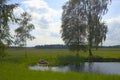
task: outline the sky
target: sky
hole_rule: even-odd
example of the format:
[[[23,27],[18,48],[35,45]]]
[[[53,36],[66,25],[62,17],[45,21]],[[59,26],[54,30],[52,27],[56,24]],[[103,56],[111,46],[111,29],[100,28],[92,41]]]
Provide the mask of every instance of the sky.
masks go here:
[[[62,7],[65,3],[65,2],[69,0],[10,0],[9,3],[18,3],[21,5],[15,9],[14,12],[15,15],[18,16],[25,11],[27,11],[32,17],[32,22],[35,26],[35,30],[34,30],[30,33],[36,37],[33,41],[29,41],[29,39],[27,43],[29,47],[30,46],[40,45],[53,44],[64,44],[63,40],[62,40],[60,31],[61,29],[61,23]],[[112,3],[108,6],[108,10],[109,9],[107,14],[103,16],[103,20],[105,21],[108,26],[108,30],[107,37],[105,42],[103,42],[103,45],[109,46],[114,45],[120,45],[120,9],[119,11],[120,5],[120,0],[112,0]],[[11,27],[11,34],[15,35],[14,34],[14,30],[19,26],[17,25],[12,23],[10,27]]]

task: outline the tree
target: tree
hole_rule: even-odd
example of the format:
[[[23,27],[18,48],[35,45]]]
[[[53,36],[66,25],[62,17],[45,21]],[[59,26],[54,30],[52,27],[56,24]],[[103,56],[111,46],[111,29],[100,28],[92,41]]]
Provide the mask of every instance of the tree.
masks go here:
[[[17,17],[16,19],[13,13],[13,9],[17,7],[19,5],[17,4],[6,4],[7,0],[0,0],[0,54],[4,54],[4,52],[7,46],[8,46],[12,43],[12,39],[10,38],[12,38],[9,31],[10,31],[10,29],[8,23],[10,21],[18,22],[17,21]]]
[[[97,49],[100,43],[101,45],[102,43],[106,38],[107,29],[107,25],[103,22],[100,20],[102,20],[102,16],[106,14],[108,10],[107,5],[108,7],[108,4],[112,1],[110,0],[88,0],[85,5],[87,6],[85,6],[86,14],[85,12],[87,19],[86,18],[87,22],[87,34],[88,32],[87,38],[88,44],[89,56],[93,56],[92,51],[91,52],[92,47],[95,47]]]
[[[79,17],[79,14],[75,12],[75,5],[71,3],[73,2],[70,1],[66,3],[63,7],[62,22],[62,27],[61,25],[62,29],[61,31],[62,33],[62,37],[65,43],[68,47],[70,50],[78,52],[77,53],[76,55],[78,56],[79,55],[79,51],[82,50],[84,50],[85,52],[86,48],[86,42],[85,44],[86,36],[86,25],[84,20],[84,16]]]
[[[77,47],[74,49],[75,48],[71,48],[75,50],[79,50],[79,48],[82,48],[78,46],[82,45],[86,45],[89,47],[87,47],[89,52],[89,56],[93,56],[91,49],[94,47],[97,49],[100,43],[102,44],[103,40],[105,40],[107,31],[107,26],[104,22],[100,21],[102,20],[102,16],[107,13],[108,9],[107,7],[109,2],[110,4],[111,0],[70,0],[63,6],[62,23],[62,37],[65,42],[68,46],[73,46],[72,42],[73,44],[73,42],[77,44],[74,44]],[[84,48],[85,50],[85,47],[81,47]],[[80,38],[77,38],[78,37]],[[83,44],[80,44],[81,43]]]
[[[27,39],[33,40],[35,37],[30,34],[30,30],[31,32],[34,28],[34,25],[31,23],[29,22],[33,19],[31,19],[31,15],[30,15],[26,12],[25,12],[21,14],[21,19],[19,23],[20,26],[15,30],[16,35],[14,36],[16,37],[15,44],[23,47],[24,45],[25,49],[25,55],[27,58],[27,53],[26,50],[27,52],[26,48],[27,44]]]

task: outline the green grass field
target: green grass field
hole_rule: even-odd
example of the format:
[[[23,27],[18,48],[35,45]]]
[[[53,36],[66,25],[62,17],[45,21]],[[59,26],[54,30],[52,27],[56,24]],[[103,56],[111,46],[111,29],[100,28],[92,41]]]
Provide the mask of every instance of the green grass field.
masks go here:
[[[57,72],[43,71],[39,71],[29,70],[28,67],[29,65],[36,64],[40,59],[44,59],[49,62],[49,65],[59,65],[60,60],[66,60],[67,57],[70,57],[75,58],[76,54],[67,50],[61,49],[63,50],[55,49],[50,49],[52,50],[46,49],[28,49],[27,53],[28,57],[26,59],[25,57],[24,50],[22,49],[8,49],[7,52],[7,56],[3,58],[0,59],[0,80],[108,80],[120,80],[120,75],[110,75],[94,74],[86,73],[68,72],[67,73],[61,72]],[[102,48],[98,50],[99,51],[93,50],[94,55],[97,56],[107,58],[120,58],[120,48]],[[86,58],[88,57],[88,53],[86,52],[80,52],[80,56]],[[70,60],[72,60],[71,58]]]

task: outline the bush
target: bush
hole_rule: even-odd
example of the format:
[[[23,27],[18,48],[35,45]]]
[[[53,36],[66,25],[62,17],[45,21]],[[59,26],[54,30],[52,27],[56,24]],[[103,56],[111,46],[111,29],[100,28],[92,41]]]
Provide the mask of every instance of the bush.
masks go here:
[[[0,57],[4,57],[6,54],[5,55],[5,51],[7,48],[8,47],[1,42],[0,43]]]

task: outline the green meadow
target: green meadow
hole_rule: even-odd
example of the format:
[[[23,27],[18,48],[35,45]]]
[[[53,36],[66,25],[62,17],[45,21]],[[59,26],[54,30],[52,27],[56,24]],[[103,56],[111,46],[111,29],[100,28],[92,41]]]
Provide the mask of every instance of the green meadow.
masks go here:
[[[33,65],[39,62],[40,59],[43,59],[49,62],[49,66],[62,65],[64,65],[68,63],[71,63],[84,61],[84,59],[88,59],[88,52],[80,52],[79,54],[80,56],[77,60],[76,58],[76,54],[75,52],[71,52],[65,49],[36,49],[30,48],[32,49],[27,49],[27,58],[26,58],[24,53],[24,49],[9,49],[5,52],[7,53],[6,57],[2,58],[0,58],[0,80],[108,80],[120,80],[120,75],[114,75],[96,74],[85,73],[71,72],[61,72],[43,71],[37,71],[28,69],[29,64],[30,65]],[[97,50],[93,50],[94,56],[96,56],[96,58],[111,59],[120,59],[120,48],[101,48],[96,51]],[[118,60],[117,62],[119,62]]]

